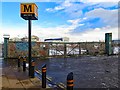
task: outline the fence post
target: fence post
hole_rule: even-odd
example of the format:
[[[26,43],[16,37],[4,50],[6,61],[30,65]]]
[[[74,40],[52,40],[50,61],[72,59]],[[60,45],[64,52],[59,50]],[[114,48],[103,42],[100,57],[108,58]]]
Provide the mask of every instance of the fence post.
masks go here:
[[[33,59],[31,62],[31,78],[34,78],[35,77],[34,73],[35,61]]]
[[[20,60],[21,58],[19,54],[18,59],[18,69],[20,66]]]
[[[26,71],[26,57],[24,55],[23,60],[23,71]]]
[[[42,66],[42,88],[46,88],[46,64]]]
[[[64,57],[66,57],[67,53],[66,44],[64,42]]]
[[[67,90],[73,90],[73,85],[74,87],[73,80],[73,72],[70,72],[67,76]]]
[[[79,42],[79,55],[81,55],[81,47]]]

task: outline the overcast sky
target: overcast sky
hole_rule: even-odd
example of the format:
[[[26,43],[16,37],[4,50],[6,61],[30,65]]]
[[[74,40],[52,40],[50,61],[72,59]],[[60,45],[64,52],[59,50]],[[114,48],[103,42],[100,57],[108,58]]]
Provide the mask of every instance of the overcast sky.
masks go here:
[[[40,39],[42,41],[47,38],[52,38],[69,37],[71,42],[88,41],[97,41],[101,40],[103,41],[105,37],[105,33],[107,33],[112,32],[113,36],[113,39],[118,39],[118,0],[106,0],[108,2],[104,2],[105,0],[96,0],[94,3],[93,0],[46,0],[39,2],[37,2],[41,0],[30,0],[31,2],[33,1],[37,1],[35,3],[37,4],[38,8],[38,15],[39,13],[38,20],[36,20],[32,21],[32,35],[37,35]],[[28,34],[28,22],[20,17],[20,3],[26,1],[28,2],[29,0],[9,0],[2,0],[2,2],[0,4],[0,13],[2,13],[0,16],[0,26],[0,42],[4,41],[3,40],[3,34],[10,34],[10,36],[11,38],[16,37],[20,37],[27,36]]]

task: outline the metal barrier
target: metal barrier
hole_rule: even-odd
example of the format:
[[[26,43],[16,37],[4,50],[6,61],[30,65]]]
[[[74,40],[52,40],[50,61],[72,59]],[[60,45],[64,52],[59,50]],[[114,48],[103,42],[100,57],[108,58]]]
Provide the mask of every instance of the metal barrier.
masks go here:
[[[42,66],[42,88],[46,88],[46,64]]]
[[[18,69],[20,66],[20,62],[21,56],[19,54],[18,59]]]
[[[23,70],[25,73],[26,69],[26,57],[24,55],[23,60]]]
[[[35,62],[33,59],[31,62],[31,78],[34,78],[35,76],[34,72]]]
[[[73,80],[73,73],[72,72],[68,74],[67,79],[67,90],[73,90],[73,85],[74,87]]]

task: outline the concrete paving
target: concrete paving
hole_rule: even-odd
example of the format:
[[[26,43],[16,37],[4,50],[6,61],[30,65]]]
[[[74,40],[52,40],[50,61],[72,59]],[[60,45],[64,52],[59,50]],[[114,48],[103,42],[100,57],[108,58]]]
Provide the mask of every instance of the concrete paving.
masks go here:
[[[34,78],[29,78],[27,70],[25,73],[24,71],[23,73],[22,68],[18,68],[15,64],[15,63],[10,62],[10,60],[8,61],[4,61],[1,57],[0,60],[0,68],[1,66],[0,71],[1,69],[0,74],[0,83],[1,87],[0,85],[1,89],[0,90],[19,90],[17,89],[24,90],[29,90],[27,89],[36,90],[47,90],[45,89],[42,88],[42,84],[41,80],[36,77]]]

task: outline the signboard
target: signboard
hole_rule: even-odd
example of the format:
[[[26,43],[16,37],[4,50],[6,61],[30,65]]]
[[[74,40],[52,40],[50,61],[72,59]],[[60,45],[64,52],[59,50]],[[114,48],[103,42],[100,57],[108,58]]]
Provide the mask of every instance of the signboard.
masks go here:
[[[21,17],[26,20],[38,20],[38,8],[35,3],[21,3],[20,8],[21,8],[20,13],[21,11]]]

